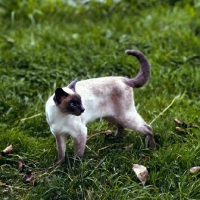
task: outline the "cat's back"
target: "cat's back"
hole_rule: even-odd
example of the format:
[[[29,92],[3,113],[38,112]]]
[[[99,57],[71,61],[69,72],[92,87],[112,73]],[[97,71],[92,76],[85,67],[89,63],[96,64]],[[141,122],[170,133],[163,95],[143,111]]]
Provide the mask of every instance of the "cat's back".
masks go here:
[[[124,77],[112,76],[108,76],[110,77],[106,77],[94,78],[85,80],[77,82],[76,87],[76,92],[82,96],[105,96],[113,94],[119,94],[128,88],[130,88],[125,82],[126,78]]]
[[[125,85],[124,81],[125,81],[126,78],[125,77],[111,76],[107,76],[109,77],[105,77],[93,78],[84,80],[77,82],[76,87],[76,88],[80,89],[78,88],[83,88],[83,86],[86,90],[86,88],[91,89],[95,88],[95,89],[99,87],[104,88],[111,88],[116,86]]]

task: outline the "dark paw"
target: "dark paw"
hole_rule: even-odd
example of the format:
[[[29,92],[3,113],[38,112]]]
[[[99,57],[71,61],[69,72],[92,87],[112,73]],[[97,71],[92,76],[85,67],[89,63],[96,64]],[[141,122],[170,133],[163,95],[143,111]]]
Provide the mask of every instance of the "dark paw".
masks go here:
[[[149,148],[152,150],[156,149],[156,145],[154,140],[150,141],[149,142]]]

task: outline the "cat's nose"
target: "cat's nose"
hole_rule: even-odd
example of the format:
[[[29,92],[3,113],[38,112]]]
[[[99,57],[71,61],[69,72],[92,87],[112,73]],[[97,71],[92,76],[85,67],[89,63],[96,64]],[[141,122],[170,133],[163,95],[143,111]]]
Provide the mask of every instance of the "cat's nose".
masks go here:
[[[82,107],[81,110],[82,114],[85,110],[85,108]]]

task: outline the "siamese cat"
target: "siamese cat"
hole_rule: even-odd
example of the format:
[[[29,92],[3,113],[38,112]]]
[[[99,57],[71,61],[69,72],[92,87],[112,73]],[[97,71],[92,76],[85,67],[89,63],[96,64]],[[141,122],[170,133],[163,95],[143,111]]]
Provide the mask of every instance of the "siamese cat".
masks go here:
[[[96,78],[80,81],[76,79],[70,83],[67,87],[56,89],[54,94],[50,97],[46,103],[46,118],[52,133],[55,136],[58,154],[58,162],[65,162],[66,140],[66,134],[68,134],[74,139],[75,147],[75,155],[81,157],[83,156],[86,144],[87,134],[87,129],[86,124],[98,118],[102,118],[115,125],[117,128],[115,136],[120,136],[123,132],[124,128],[128,128],[141,133],[148,137],[148,142],[151,149],[155,148],[154,136],[151,128],[138,113],[135,107],[133,96],[133,88],[140,88],[146,83],[150,75],[150,65],[147,58],[140,52],[135,50],[127,50],[125,53],[136,57],[140,63],[141,67],[139,72],[135,78],[115,77],[106,77]]]

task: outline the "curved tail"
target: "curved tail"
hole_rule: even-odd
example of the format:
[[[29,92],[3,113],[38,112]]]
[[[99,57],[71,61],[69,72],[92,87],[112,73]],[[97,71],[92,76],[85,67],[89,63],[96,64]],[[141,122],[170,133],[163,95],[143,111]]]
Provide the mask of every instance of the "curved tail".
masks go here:
[[[140,70],[138,74],[134,78],[128,79],[126,83],[130,86],[134,88],[139,88],[143,86],[148,80],[150,76],[150,65],[148,59],[140,52],[136,50],[126,50],[125,53],[129,55],[136,56],[140,63]]]

